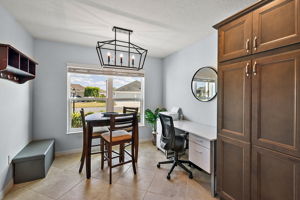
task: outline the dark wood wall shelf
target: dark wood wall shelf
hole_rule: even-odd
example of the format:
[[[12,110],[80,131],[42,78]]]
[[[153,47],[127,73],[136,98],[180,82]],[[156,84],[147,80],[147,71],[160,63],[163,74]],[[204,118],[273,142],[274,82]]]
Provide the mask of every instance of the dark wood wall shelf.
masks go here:
[[[26,82],[35,78],[36,65],[38,65],[38,63],[32,59],[22,53],[13,47],[9,45],[5,44],[0,44],[0,78],[5,79],[21,84]]]

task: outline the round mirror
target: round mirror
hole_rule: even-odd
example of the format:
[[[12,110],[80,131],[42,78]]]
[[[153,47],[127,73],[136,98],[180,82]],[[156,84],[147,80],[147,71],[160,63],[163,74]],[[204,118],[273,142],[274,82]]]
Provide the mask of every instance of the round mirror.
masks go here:
[[[193,94],[197,100],[205,102],[210,101],[216,96],[217,92],[217,71],[212,67],[203,67],[198,70],[194,75],[192,80],[191,87]]]

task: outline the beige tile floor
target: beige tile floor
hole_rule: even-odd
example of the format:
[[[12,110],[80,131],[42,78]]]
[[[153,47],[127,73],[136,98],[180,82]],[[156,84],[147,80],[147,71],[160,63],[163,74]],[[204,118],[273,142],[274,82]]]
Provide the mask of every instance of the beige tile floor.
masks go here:
[[[18,200],[51,200],[55,199],[64,200],[211,200],[215,199],[210,196],[209,185],[210,187],[210,176],[193,168],[194,179],[189,179],[187,175],[177,166],[171,176],[171,180],[167,180],[166,175],[171,165],[164,165],[158,170],[156,166],[157,162],[165,160],[164,154],[159,151],[149,142],[140,144],[140,151],[139,160],[137,166],[137,175],[134,175],[130,164],[119,167],[113,169],[113,184],[109,186],[108,179],[108,171],[107,164],[103,172],[100,168],[100,155],[94,155],[92,161],[92,177],[88,181],[85,177],[85,173],[79,174],[78,171],[80,154],[74,154],[57,157],[52,165],[46,178],[39,180],[21,184],[14,185],[14,186],[4,199],[7,200],[13,199]]]

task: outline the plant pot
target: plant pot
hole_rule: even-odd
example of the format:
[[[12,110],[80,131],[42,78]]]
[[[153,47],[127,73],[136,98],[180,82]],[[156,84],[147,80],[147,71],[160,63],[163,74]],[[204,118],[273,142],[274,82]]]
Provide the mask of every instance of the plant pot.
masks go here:
[[[152,132],[153,137],[152,140],[153,145],[156,146],[156,140],[157,132]]]

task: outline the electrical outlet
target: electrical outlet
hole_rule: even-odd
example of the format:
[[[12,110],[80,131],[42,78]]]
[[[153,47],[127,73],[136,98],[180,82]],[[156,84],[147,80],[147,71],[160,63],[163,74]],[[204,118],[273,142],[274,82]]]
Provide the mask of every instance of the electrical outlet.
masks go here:
[[[8,155],[8,165],[10,165],[11,161],[10,155]]]

